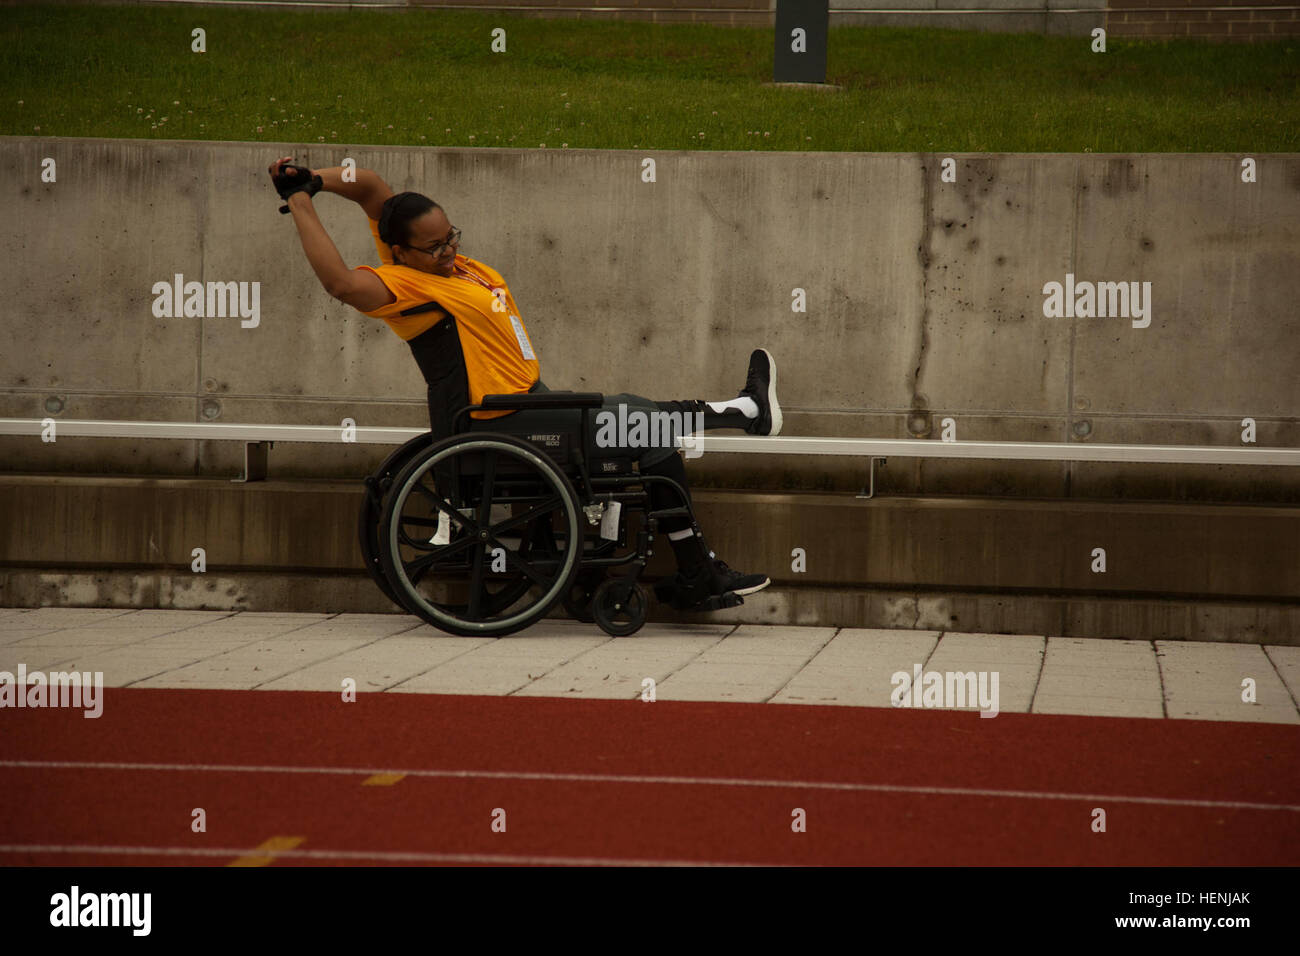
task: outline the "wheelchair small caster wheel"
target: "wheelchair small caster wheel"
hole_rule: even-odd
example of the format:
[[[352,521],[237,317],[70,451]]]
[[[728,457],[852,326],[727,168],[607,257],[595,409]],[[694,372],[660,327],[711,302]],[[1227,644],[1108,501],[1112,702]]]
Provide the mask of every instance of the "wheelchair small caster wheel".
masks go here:
[[[622,578],[611,578],[604,581],[596,590],[591,603],[591,610],[596,622],[604,631],[612,636],[628,636],[640,629],[646,621],[648,609],[648,599],[645,589],[638,583]]]

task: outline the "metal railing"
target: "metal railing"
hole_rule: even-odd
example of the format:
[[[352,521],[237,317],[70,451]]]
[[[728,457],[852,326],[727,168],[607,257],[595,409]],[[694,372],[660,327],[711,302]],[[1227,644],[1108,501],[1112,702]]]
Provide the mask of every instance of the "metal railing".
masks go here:
[[[852,457],[869,459],[869,480],[860,497],[873,497],[876,464],[892,457],[1042,461],[1095,461],[1132,463],[1215,464],[1261,466],[1300,466],[1300,450],[1291,448],[978,441],[946,441],[927,439],[884,439],[782,436],[772,437],[698,435],[679,439],[679,444],[698,452]],[[241,441],[245,443],[245,472],[235,481],[254,481],[266,478],[267,450],[276,442],[399,444],[426,433],[427,429],[366,426],[328,426],[34,419],[0,419],[0,434],[39,437],[53,425],[55,438],[64,437],[207,440]]]

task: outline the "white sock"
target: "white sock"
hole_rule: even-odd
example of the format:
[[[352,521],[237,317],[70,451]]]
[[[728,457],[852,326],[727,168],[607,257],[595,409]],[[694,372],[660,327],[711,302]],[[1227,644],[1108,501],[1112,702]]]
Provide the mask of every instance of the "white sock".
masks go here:
[[[744,396],[727,401],[721,402],[710,402],[706,403],[713,412],[722,413],[730,409],[739,409],[747,419],[758,418],[759,410],[754,399]]]
[[[690,528],[679,530],[678,531],[668,532],[668,538],[673,541],[679,541],[694,536],[694,531]]]
[[[440,510],[438,516],[438,523],[435,535],[430,539],[429,543],[438,546],[444,546],[450,543],[450,520],[449,515],[445,512]]]

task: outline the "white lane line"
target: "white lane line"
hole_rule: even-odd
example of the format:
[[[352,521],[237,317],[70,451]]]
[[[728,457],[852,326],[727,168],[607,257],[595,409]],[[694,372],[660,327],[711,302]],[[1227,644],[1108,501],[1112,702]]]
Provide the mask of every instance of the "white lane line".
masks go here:
[[[0,854],[17,853],[47,853],[119,855],[226,857],[237,858],[253,852],[260,856],[311,859],[343,859],[365,861],[478,863],[592,866],[709,866],[769,866],[774,864],[746,864],[699,861],[677,861],[582,857],[434,853],[387,851],[311,850],[250,850],[246,848],[193,848],[175,847],[12,844],[0,846]]]
[[[812,781],[732,778],[505,771],[280,766],[71,761],[0,760],[0,768],[75,769],[148,771],[348,775],[403,774],[414,777],[469,779],[497,779],[604,783],[752,787],[896,793],[1017,799],[1098,801],[1170,806],[1300,812],[1300,805],[1079,793]]]

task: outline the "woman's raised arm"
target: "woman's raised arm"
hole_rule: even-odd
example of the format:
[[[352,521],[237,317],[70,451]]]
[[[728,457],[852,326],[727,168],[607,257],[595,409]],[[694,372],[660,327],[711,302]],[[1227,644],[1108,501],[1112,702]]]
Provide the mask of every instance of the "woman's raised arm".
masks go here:
[[[373,311],[396,300],[393,294],[374,272],[348,268],[318,217],[311,201],[311,192],[305,188],[291,193],[289,187],[277,188],[285,198],[286,209],[291,213],[305,254],[323,287],[330,295],[363,312]],[[321,189],[335,192],[357,201],[374,218],[382,211],[383,203],[391,191],[379,176],[368,170],[357,170],[356,182],[343,182],[341,166],[325,170],[297,172],[289,175],[304,178],[311,174],[321,177]],[[291,160],[285,157],[268,169],[274,182]]]
[[[349,183],[343,179],[344,167],[332,167],[312,171],[322,177],[322,190],[340,195],[361,205],[369,218],[375,220],[380,218],[384,202],[393,195],[393,191],[385,181],[373,170],[358,167],[352,170],[355,174],[355,181]]]

